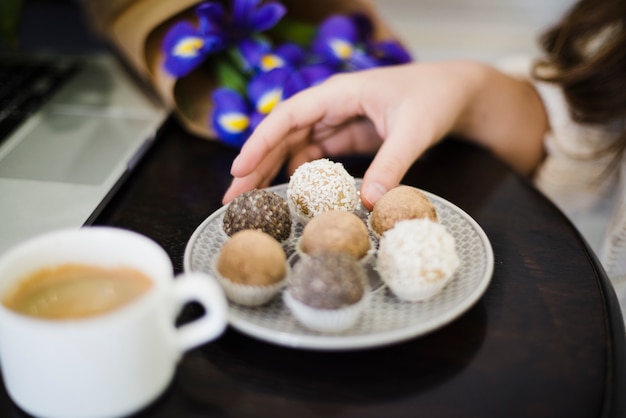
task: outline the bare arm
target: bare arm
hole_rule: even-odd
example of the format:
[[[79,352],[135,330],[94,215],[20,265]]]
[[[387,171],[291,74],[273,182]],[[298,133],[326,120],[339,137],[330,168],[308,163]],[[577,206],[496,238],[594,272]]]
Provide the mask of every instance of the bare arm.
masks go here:
[[[543,138],[549,128],[547,116],[541,100],[537,92],[530,82],[513,78],[483,64],[475,64],[479,81],[464,110],[459,116],[452,131],[472,140],[490,149],[519,172],[526,175],[531,174],[544,157]]]
[[[451,132],[457,133],[489,148],[522,173],[530,173],[541,160],[543,154],[542,137],[548,127],[542,104],[531,84],[511,78],[486,65],[467,61],[413,64],[338,75],[283,102],[266,117],[246,143],[231,169],[234,179],[224,198],[224,203],[252,188],[267,186],[287,159],[291,171],[301,163],[325,156],[335,156],[358,152],[377,152],[364,177],[361,193],[364,204],[370,208],[384,192],[397,185],[413,162],[429,147]]]

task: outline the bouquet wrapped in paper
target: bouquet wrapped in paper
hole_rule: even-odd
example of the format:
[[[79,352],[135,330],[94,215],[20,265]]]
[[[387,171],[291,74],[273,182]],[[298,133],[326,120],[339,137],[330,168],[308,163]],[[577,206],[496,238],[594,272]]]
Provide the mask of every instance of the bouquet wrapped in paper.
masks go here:
[[[243,0],[210,1],[184,0],[171,1],[157,0],[92,0],[88,7],[101,28],[142,76],[147,79],[188,130],[200,136],[221,141],[239,148],[255,127],[278,103],[301,90],[321,82],[336,73],[404,63],[412,59],[379,15],[373,4],[365,0],[318,0],[314,2]]]

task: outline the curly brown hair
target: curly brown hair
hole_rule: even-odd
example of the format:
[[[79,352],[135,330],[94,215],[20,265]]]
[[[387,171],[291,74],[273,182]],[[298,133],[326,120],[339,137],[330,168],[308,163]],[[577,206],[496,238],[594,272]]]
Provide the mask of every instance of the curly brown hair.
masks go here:
[[[562,88],[569,105],[573,119],[581,123],[594,124],[606,124],[626,119],[626,0],[582,0],[575,4],[558,24],[547,31],[540,39],[543,48],[547,54],[547,58],[537,63],[534,69],[534,76],[538,79],[559,84]],[[618,157],[626,148],[626,131],[606,151],[618,151]]]

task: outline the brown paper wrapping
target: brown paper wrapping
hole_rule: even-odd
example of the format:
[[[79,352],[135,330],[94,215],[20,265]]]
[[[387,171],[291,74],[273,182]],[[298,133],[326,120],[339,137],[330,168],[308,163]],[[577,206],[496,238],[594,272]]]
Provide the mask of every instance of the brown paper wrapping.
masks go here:
[[[102,31],[121,52],[134,69],[152,85],[165,103],[170,107],[187,130],[199,136],[209,139],[215,139],[215,134],[211,126],[210,117],[212,110],[211,93],[216,87],[215,80],[203,65],[188,75],[178,79],[171,76],[163,68],[164,55],[161,51],[161,43],[164,36],[173,23],[182,20],[195,21],[194,7],[202,1],[196,0],[91,0],[87,6],[88,11],[96,27]],[[316,23],[333,14],[363,13],[373,21],[376,39],[397,39],[387,24],[381,18],[371,0],[319,0],[312,2],[305,2],[294,0],[282,0],[290,18]]]

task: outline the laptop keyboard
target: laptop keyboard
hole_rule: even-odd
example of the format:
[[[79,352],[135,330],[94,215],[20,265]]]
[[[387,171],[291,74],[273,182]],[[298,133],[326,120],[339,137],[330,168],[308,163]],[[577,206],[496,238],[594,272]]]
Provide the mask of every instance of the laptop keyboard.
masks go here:
[[[0,143],[28,117],[40,108],[51,96],[60,87],[78,70],[78,64],[74,63],[58,64],[44,61],[32,62],[8,61],[10,62],[0,62]]]

